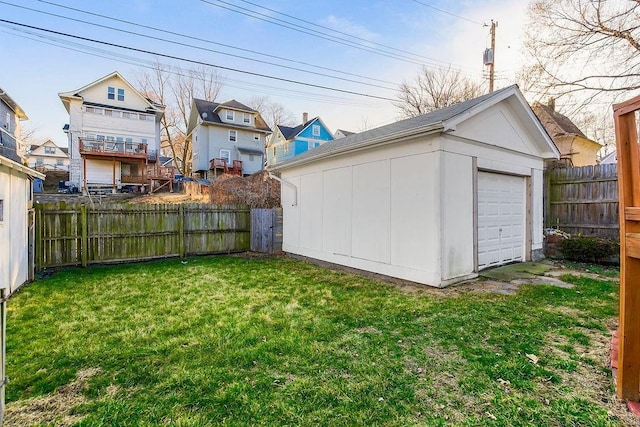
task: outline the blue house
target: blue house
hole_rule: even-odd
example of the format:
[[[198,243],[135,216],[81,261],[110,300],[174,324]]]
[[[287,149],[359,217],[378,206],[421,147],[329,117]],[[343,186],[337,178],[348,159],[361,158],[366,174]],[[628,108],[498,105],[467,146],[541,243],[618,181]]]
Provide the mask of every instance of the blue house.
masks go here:
[[[277,125],[266,147],[267,157],[267,166],[271,166],[301,154],[326,142],[334,140],[334,137],[327,127],[318,116],[308,121],[306,113],[303,116],[303,123],[295,127]]]

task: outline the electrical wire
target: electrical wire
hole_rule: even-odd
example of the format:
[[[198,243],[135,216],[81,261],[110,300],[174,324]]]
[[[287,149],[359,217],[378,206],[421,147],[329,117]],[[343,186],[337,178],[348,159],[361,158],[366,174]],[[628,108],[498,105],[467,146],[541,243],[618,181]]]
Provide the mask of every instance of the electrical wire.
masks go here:
[[[88,15],[123,23],[130,25],[180,37],[222,47],[249,53],[269,58],[316,68],[373,81],[394,85],[397,83],[389,81],[331,68],[319,65],[291,59],[271,54],[267,54],[253,50],[230,45],[191,35],[176,32],[163,28],[159,28],[109,16],[60,4],[54,2],[43,0],[36,0],[42,3]],[[10,4],[1,0],[0,3]],[[16,7],[22,6],[12,5]]]
[[[425,56],[401,49],[380,43],[355,35],[309,21],[263,6],[247,0],[238,0],[244,3],[278,14],[297,21],[327,30],[359,40],[363,41],[369,44],[380,46],[391,50],[411,55],[416,57],[425,59],[431,61],[441,62],[445,64],[450,65],[448,62]]]
[[[0,0],[0,4],[4,4],[31,11],[55,17],[111,30],[163,42],[174,44],[180,46],[192,48],[254,62],[306,73],[352,83],[394,91],[398,88],[388,87],[376,84],[364,82],[352,79],[330,75],[323,73],[301,69],[302,68],[292,67],[268,61],[251,58],[244,56],[220,51],[202,47],[187,43],[180,42],[127,30],[117,28],[97,23],[69,17],[13,4]]]
[[[0,18],[0,22],[49,33],[109,46],[151,55],[154,55],[166,58],[229,71],[279,81],[326,90],[364,97],[389,101],[395,101],[394,99],[370,94],[342,89],[290,79],[229,67],[181,57],[147,50],[105,41],[90,38],[25,24]]]
[[[430,68],[449,69],[454,67],[420,61],[403,55],[371,48],[364,45],[349,41],[339,37],[333,36],[320,32],[306,30],[295,24],[254,11],[249,9],[234,5],[223,0],[216,0],[220,5],[208,0],[200,0],[201,2],[246,16],[266,22],[301,33],[357,49],[367,52],[421,66],[429,66]],[[241,10],[232,9],[232,7],[236,8]],[[456,68],[458,70],[463,72],[463,70]]]
[[[434,6],[430,5],[419,0],[411,0],[421,5],[432,9],[451,16],[471,23],[479,25],[484,25],[483,23],[467,18],[464,17]]]

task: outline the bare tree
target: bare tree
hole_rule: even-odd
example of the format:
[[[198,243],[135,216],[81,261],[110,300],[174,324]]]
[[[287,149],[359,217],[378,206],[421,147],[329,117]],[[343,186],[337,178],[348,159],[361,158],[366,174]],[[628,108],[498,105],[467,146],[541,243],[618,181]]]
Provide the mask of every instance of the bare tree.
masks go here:
[[[640,88],[640,0],[533,0],[528,11],[530,21],[524,44],[530,61],[522,72],[527,76],[527,85],[524,89],[535,93],[540,97],[551,95],[558,97],[570,95],[582,106],[598,101],[614,102],[617,96]]]
[[[202,98],[209,101],[215,101],[223,85],[223,80],[217,71],[205,67],[185,69],[175,66],[170,66],[157,62],[152,70],[139,73],[137,77],[137,82],[142,92],[155,101],[165,105],[165,113],[161,123],[161,150],[170,154],[178,168],[179,172],[188,176],[191,172],[191,165],[192,147],[186,133],[193,98]]]
[[[404,117],[412,117],[423,114],[474,98],[482,94],[481,85],[466,77],[459,70],[445,69],[433,70],[423,67],[414,79],[410,81],[405,81],[400,85],[398,99],[394,104]]]
[[[296,119],[293,113],[285,109],[284,105],[272,101],[268,96],[253,96],[248,102],[248,106],[259,112],[269,127],[273,130],[276,125],[292,126],[296,123]]]

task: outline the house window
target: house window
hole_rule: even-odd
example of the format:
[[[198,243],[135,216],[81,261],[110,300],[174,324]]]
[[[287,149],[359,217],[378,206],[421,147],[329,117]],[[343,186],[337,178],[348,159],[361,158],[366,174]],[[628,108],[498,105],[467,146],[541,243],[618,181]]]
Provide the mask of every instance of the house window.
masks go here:
[[[254,133],[253,136],[253,140],[255,141],[259,141],[260,139],[260,135],[256,133]]]
[[[56,159],[56,165],[59,166],[63,166],[64,164],[64,163],[63,159]]]
[[[128,143],[132,143],[133,141],[133,139],[129,137],[130,138],[125,138],[125,142]]]
[[[276,149],[274,146],[272,149],[272,154],[275,159],[276,153]]]
[[[115,88],[113,87],[108,87],[108,99],[113,100],[115,100]]]
[[[55,147],[51,147],[47,146],[46,148],[45,146],[45,153],[48,154],[55,154]]]
[[[313,136],[320,136],[320,126],[318,125],[313,125],[312,128],[312,132]]]
[[[116,142],[120,143],[124,142],[124,138],[122,137],[116,137]]]
[[[225,160],[228,166],[229,165],[230,167],[231,163],[231,151],[229,150],[224,149],[220,150],[220,158]]]
[[[125,99],[125,93],[124,89],[118,89],[117,92],[117,97],[118,101],[124,101]]]
[[[97,135],[96,138],[98,141],[103,141],[105,140],[105,136],[103,135]]]
[[[244,113],[243,116],[243,122],[246,124],[250,124],[250,114],[246,113]]]
[[[0,199],[0,222],[4,221],[4,200],[2,199]]]
[[[142,138],[141,141],[143,144],[147,144],[147,140],[146,138]]]
[[[237,132],[234,130],[229,130],[229,141],[232,142],[236,142],[237,138]]]
[[[37,158],[36,161],[36,165],[43,165],[43,163],[44,163],[42,158]]]
[[[287,143],[285,144],[284,145],[284,153],[287,154],[289,150],[289,144]]]
[[[11,131],[11,116],[9,112],[7,112],[6,115],[6,120],[5,127],[10,133]]]
[[[226,118],[227,120],[234,121],[234,111],[230,110],[226,110]]]

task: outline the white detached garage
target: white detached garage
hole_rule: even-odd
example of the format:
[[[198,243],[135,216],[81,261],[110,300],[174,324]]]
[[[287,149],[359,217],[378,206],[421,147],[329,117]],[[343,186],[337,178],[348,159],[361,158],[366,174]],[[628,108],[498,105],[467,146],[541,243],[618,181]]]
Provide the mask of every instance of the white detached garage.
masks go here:
[[[535,116],[518,88],[514,85],[460,104],[327,143],[274,167],[286,184],[281,187],[284,220],[283,251],[377,273],[440,287],[476,276],[480,269],[516,261],[542,258],[543,230],[543,163],[545,159],[559,158],[558,150]]]

